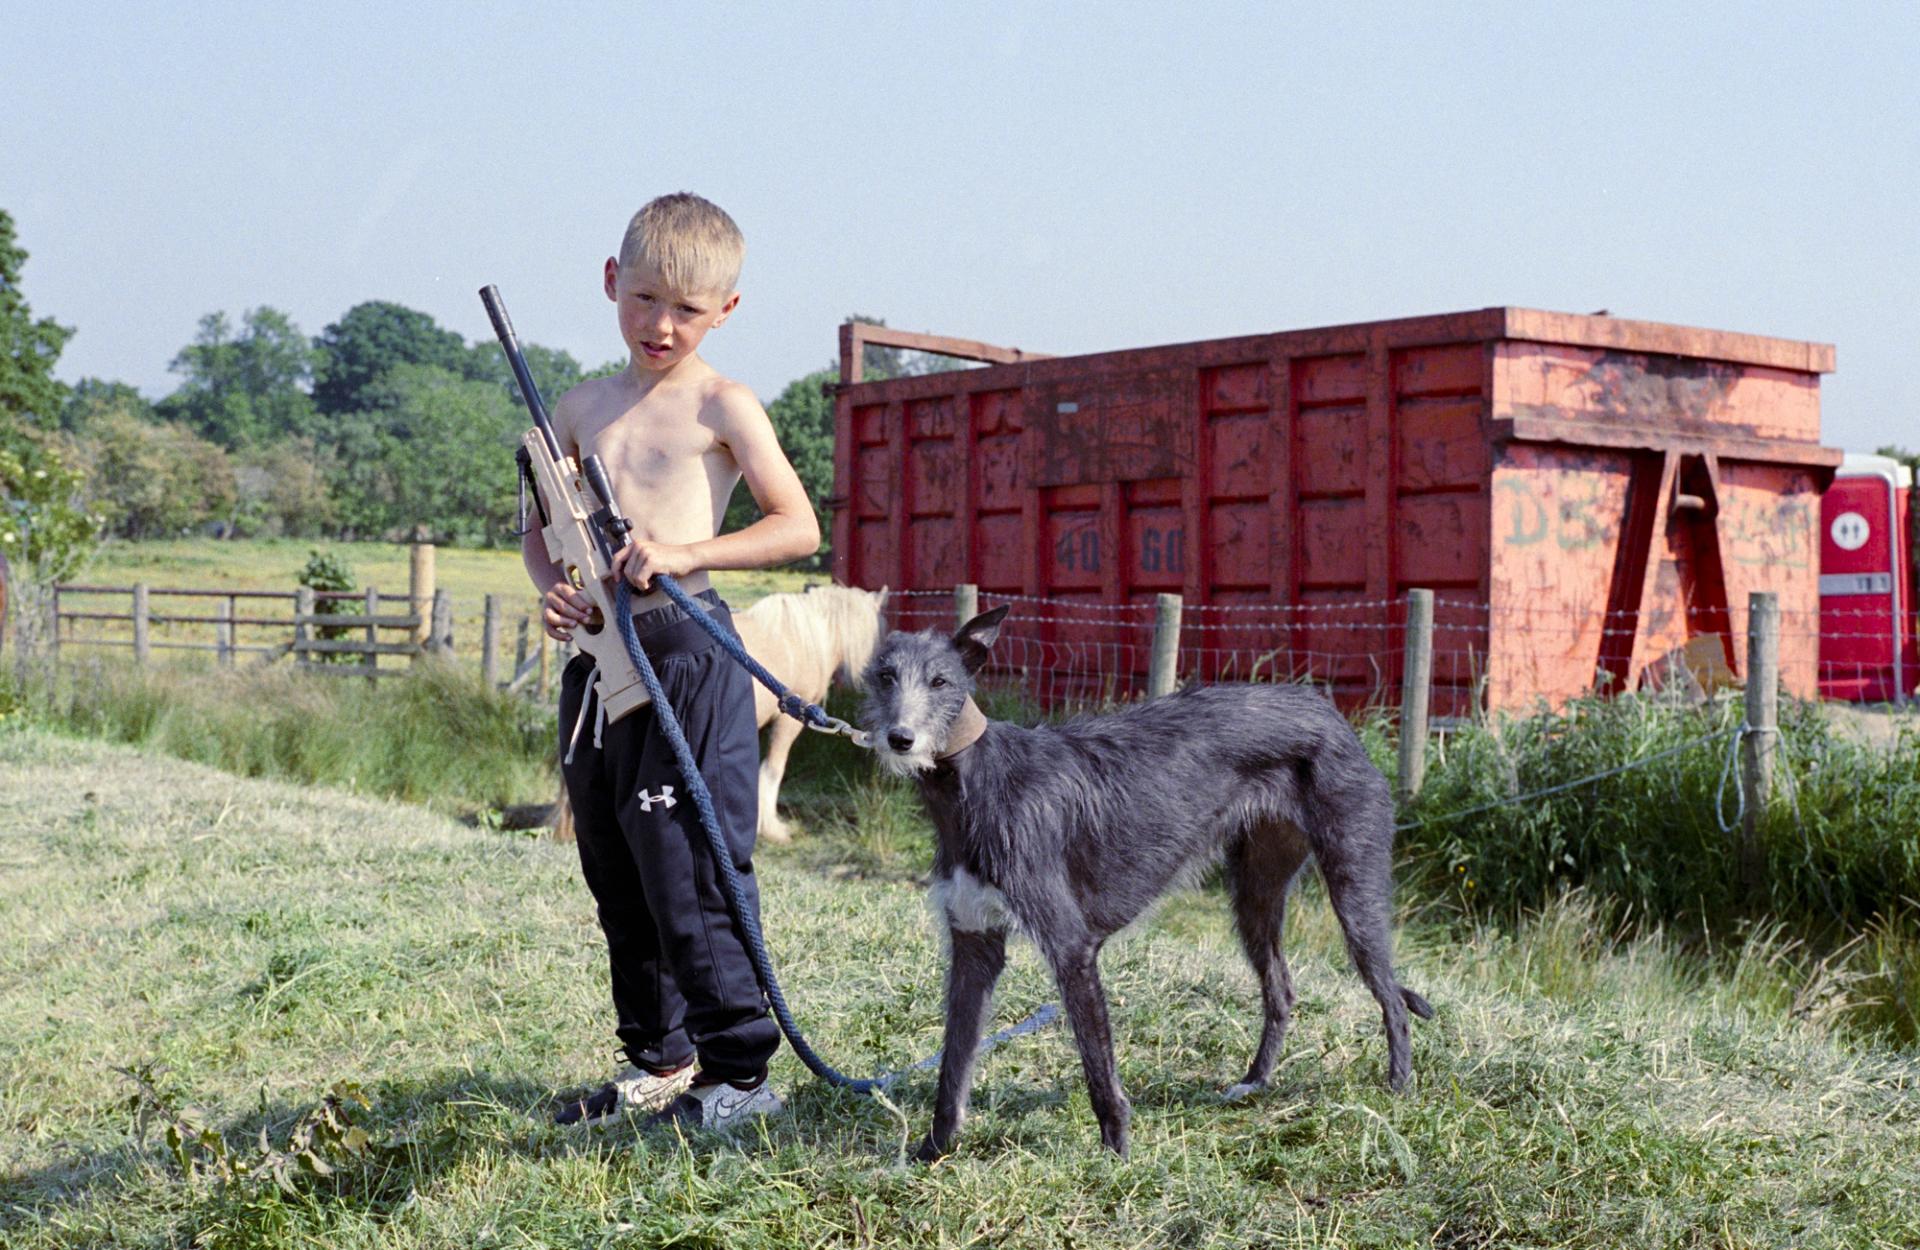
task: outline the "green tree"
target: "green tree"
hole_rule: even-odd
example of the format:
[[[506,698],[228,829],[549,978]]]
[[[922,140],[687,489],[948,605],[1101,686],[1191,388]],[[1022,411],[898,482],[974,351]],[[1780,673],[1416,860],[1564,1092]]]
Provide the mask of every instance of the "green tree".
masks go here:
[[[32,430],[21,429],[10,421],[0,426],[0,547],[22,589],[44,588],[69,575],[83,562],[98,536],[98,519],[87,510],[81,493],[84,477]]]
[[[162,418],[179,421],[229,450],[287,435],[312,434],[315,425],[313,400],[302,387],[312,375],[313,351],[304,335],[284,312],[264,306],[247,311],[237,334],[223,312],[211,313],[201,319],[195,341],[178,354],[170,367],[186,381],[156,407]]]
[[[369,301],[356,305],[314,339],[314,403],[320,412],[332,417],[375,407],[371,391],[390,370],[402,365],[434,366],[454,374],[467,374],[472,366],[469,349],[460,334],[439,326],[430,315],[387,301]]]
[[[178,423],[144,421],[121,409],[100,417],[81,446],[87,462],[88,502],[116,536],[134,540],[178,535],[204,523],[231,521],[238,498],[233,464],[222,448]]]
[[[17,597],[11,611],[28,651],[43,618],[44,596],[53,582],[70,574],[84,559],[97,537],[97,526],[80,497],[82,479],[47,437],[66,401],[67,388],[53,377],[53,368],[71,331],[48,318],[34,319],[20,284],[27,252],[17,244],[12,216],[0,209],[0,552],[5,554]]]
[[[17,244],[13,217],[0,208],[0,415],[9,421],[52,426],[66,399],[67,388],[53,377],[53,368],[72,330],[48,318],[34,319],[21,288],[21,273],[29,254]]]
[[[140,420],[150,422],[157,419],[153,405],[134,387],[126,383],[95,378],[86,378],[73,385],[58,418],[59,428],[70,433],[84,434],[104,417],[114,413],[124,413]]]
[[[306,438],[285,438],[242,452],[235,472],[239,496],[238,523],[245,532],[292,537],[315,537],[327,531],[340,517],[330,486],[333,452]]]
[[[438,367],[408,364],[391,369],[366,394],[369,410],[345,416],[336,424],[336,491],[346,523],[363,534],[397,535],[422,533],[444,542],[491,544],[500,540],[511,527],[514,448],[526,423],[524,415],[495,382],[475,381]]]
[[[393,511],[392,466],[387,459],[390,419],[384,412],[358,411],[335,415],[329,420],[321,450],[325,458],[325,473],[340,535],[347,538],[375,537],[384,534]]]
[[[549,408],[564,393],[587,376],[579,362],[566,351],[529,343],[521,346],[536,387]],[[491,339],[474,343],[470,349],[465,372],[471,379],[491,382],[501,386],[514,406],[524,407],[518,384],[497,343]]]

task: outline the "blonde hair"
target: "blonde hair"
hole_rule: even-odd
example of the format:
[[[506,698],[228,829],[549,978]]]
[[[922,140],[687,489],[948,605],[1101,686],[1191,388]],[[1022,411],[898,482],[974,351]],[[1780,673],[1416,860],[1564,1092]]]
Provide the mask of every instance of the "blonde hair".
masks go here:
[[[696,194],[681,192],[658,197],[641,208],[631,219],[621,245],[618,262],[623,269],[638,260],[651,265],[668,285],[682,292],[731,294],[735,290],[745,253],[744,237],[727,212]]]

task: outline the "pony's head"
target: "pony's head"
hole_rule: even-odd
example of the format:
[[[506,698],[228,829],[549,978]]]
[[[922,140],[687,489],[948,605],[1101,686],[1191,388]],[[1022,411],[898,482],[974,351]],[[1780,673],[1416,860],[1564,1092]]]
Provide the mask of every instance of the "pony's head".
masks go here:
[[[835,585],[809,585],[805,591],[823,624],[834,649],[837,677],[844,682],[858,684],[882,634],[888,588],[872,591]]]

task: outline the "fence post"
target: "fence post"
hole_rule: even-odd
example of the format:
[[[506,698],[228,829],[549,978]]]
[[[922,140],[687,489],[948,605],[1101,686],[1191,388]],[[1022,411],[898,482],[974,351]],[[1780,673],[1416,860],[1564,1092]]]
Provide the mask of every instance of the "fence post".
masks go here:
[[[294,596],[294,611],[295,615],[293,636],[294,644],[292,651],[295,666],[303,666],[311,662],[309,654],[299,648],[313,636],[309,622],[315,614],[315,592],[311,587],[301,586],[296,589]]]
[[[1739,859],[1742,882],[1752,897],[1763,887],[1763,868],[1759,836],[1760,821],[1771,793],[1777,731],[1780,614],[1777,593],[1758,590],[1749,594],[1749,621],[1744,736],[1742,745],[1745,810]]]
[[[410,547],[409,612],[418,620],[409,638],[421,649],[412,658],[411,662],[416,663],[433,647],[431,614],[435,592],[435,549],[432,544],[417,542]]]
[[[484,598],[481,662],[483,681],[490,690],[499,685],[498,654],[500,619],[500,609],[497,594],[487,594]]]
[[[539,699],[544,700],[548,695],[549,667],[552,641],[547,633],[543,629],[538,638],[538,675],[536,681],[536,694]]]
[[[216,624],[216,642],[218,663],[225,667],[232,667],[235,657],[236,634],[233,619],[236,614],[236,598],[229,594],[218,607],[218,614],[221,619]]]
[[[52,587],[49,609],[49,620],[48,651],[50,660],[57,663],[60,649],[60,588],[57,583]],[[4,648],[6,626],[6,573],[4,557],[0,557],[0,648]]]
[[[956,631],[979,613],[978,584],[962,583],[954,587],[953,598],[955,627]]]
[[[134,651],[136,662],[145,664],[150,656],[149,588],[145,582],[139,582],[133,587],[133,611]]]
[[[1399,750],[1399,778],[1401,794],[1409,800],[1418,795],[1423,781],[1428,729],[1431,685],[1434,596],[1430,589],[1410,589],[1407,594]]]
[[[435,590],[432,600],[431,630],[427,649],[450,659],[453,653],[453,615],[450,597],[445,590]]]
[[[529,618],[522,616],[518,623],[513,672],[516,678],[520,676],[526,664],[529,645]]]
[[[1176,686],[1178,647],[1183,605],[1183,598],[1179,594],[1162,593],[1157,596],[1155,621],[1152,641],[1149,679],[1147,693],[1149,698],[1155,698],[1171,693]]]
[[[365,629],[369,649],[364,658],[369,684],[375,684],[378,665],[378,652],[373,649],[378,644],[378,626],[374,623],[379,611],[379,595],[376,589],[369,586],[365,595],[365,610],[367,621]]]

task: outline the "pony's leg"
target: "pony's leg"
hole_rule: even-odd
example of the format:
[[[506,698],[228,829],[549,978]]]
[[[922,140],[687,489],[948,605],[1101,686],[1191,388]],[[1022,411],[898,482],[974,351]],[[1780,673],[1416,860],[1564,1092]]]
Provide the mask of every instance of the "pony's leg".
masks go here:
[[[758,834],[761,839],[782,844],[790,842],[791,832],[777,812],[777,799],[791,749],[804,729],[799,721],[784,715],[777,715],[769,731],[766,752],[760,771],[758,786]]]

